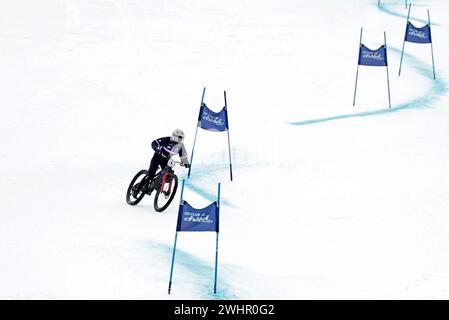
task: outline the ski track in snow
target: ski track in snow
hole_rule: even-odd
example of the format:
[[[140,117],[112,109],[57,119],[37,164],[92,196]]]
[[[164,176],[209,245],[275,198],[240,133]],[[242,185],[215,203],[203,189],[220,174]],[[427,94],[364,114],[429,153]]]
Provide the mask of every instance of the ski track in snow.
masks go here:
[[[404,52],[404,61],[409,64],[420,74],[429,80],[433,83],[432,87],[428,90],[426,94],[411,101],[407,102],[385,109],[385,108],[369,111],[357,113],[345,114],[329,117],[301,121],[289,122],[287,124],[298,126],[315,124],[332,121],[351,118],[373,116],[386,114],[401,111],[405,109],[420,109],[430,107],[442,96],[448,92],[448,86],[443,77],[438,77],[434,80],[433,78],[432,67],[421,61],[410,54]],[[396,16],[403,17],[403,16],[390,10],[385,9],[382,5],[379,9],[383,12]],[[388,49],[399,56],[401,54],[401,50],[393,47],[388,47]]]

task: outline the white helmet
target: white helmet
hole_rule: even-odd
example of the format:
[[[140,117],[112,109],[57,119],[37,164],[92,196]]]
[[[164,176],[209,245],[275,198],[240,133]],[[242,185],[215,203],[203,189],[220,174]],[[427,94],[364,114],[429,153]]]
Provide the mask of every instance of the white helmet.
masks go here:
[[[179,143],[183,142],[184,138],[184,132],[180,129],[175,129],[173,132],[171,137],[171,141],[173,141]]]

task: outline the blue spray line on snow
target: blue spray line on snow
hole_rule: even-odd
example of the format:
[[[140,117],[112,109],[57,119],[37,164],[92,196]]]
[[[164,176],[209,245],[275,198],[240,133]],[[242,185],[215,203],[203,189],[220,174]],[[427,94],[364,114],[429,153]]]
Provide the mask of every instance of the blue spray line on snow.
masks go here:
[[[382,4],[379,6],[376,4],[374,4],[380,11],[391,15],[397,17],[406,19],[407,17],[407,15],[403,5],[398,5],[398,7],[401,7],[403,11],[404,9],[405,14],[400,13],[387,8],[386,6]],[[426,25],[428,22],[428,20],[424,19],[410,17],[409,21],[414,21],[422,23]],[[432,26],[441,26],[437,23],[434,23],[432,20]],[[416,6],[412,3],[412,6]]]
[[[194,290],[199,292],[201,299],[239,299],[238,295],[231,293],[232,289],[231,284],[227,282],[225,277],[222,277],[219,273],[218,289],[216,294],[213,293],[213,285],[214,265],[213,261],[207,262],[184,251],[178,248],[176,252],[176,260],[174,270],[172,293],[176,295],[177,288],[184,287],[185,289],[186,284],[193,287]],[[173,246],[151,241],[151,247],[159,251],[162,256],[166,256],[168,261],[170,260]],[[221,266],[220,269],[225,269],[226,267]]]
[[[185,176],[186,185],[184,186],[207,200],[212,202],[217,200],[216,187],[216,182],[211,186],[210,191],[207,191],[199,186],[199,185],[194,182],[198,179],[203,179],[207,176],[212,172],[216,172],[218,168],[222,168],[219,166],[209,165],[196,170],[195,171],[195,175],[189,179]],[[233,204],[226,200],[222,200],[221,204],[229,207],[236,208]]]
[[[223,171],[224,172],[229,169],[223,165],[207,165],[195,170],[195,174],[191,175],[191,179],[187,179],[187,176],[182,177],[186,179],[186,187],[202,197],[210,201],[216,201],[216,182],[211,186],[210,191],[207,191],[198,185],[195,181],[203,180],[209,176],[211,176],[211,172]],[[246,163],[248,164],[238,164],[237,166],[241,169],[247,169],[254,168],[255,164]],[[221,204],[233,208],[237,207],[229,201],[225,199],[225,200],[221,199]],[[228,182],[232,184],[227,178],[225,173],[223,174],[224,180],[221,182]]]
[[[193,182],[190,181],[190,182],[186,184],[186,188],[190,189],[191,190],[202,197],[212,202],[216,200],[216,195],[213,195],[212,193],[205,190],[198,186]]]
[[[433,75],[430,67],[408,53],[404,53],[408,64],[412,64],[412,67],[420,74],[424,77],[432,81],[432,86],[426,94],[411,101],[397,105],[389,109],[381,109],[357,113],[346,114],[323,118],[314,119],[301,121],[289,122],[289,124],[299,126],[304,125],[308,125],[350,118],[363,117],[387,114],[388,113],[397,112],[406,109],[417,109],[429,107],[448,91],[448,86],[441,76],[435,80],[433,79]],[[383,4],[379,7],[376,5],[380,11],[395,16],[403,18],[407,18],[407,16],[388,9]],[[388,49],[399,55],[402,51],[390,46],[389,45]],[[418,19],[410,18],[412,20],[423,22],[427,24],[428,21]],[[434,23],[432,21],[432,25],[439,25]]]
[[[415,70],[424,77],[432,81],[432,87],[422,96],[411,101],[394,106],[390,109],[386,108],[363,112],[339,115],[330,117],[300,121],[290,122],[288,124],[297,126],[314,124],[343,119],[361,117],[380,115],[396,112],[406,109],[419,109],[429,107],[448,91],[448,87],[445,81],[440,77],[435,80],[433,78],[433,74],[431,68],[414,57],[410,54],[404,53],[407,63],[412,65]],[[387,48],[399,55],[401,51],[392,47]]]

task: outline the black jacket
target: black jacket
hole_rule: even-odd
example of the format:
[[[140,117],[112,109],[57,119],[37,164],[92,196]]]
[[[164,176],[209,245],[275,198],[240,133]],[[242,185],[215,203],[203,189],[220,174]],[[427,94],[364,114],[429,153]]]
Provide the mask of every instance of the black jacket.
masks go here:
[[[170,158],[175,155],[179,155],[181,161],[184,165],[189,164],[187,153],[184,144],[181,142],[179,143],[171,140],[171,137],[163,137],[153,141],[151,145],[152,149],[163,157],[166,158]]]

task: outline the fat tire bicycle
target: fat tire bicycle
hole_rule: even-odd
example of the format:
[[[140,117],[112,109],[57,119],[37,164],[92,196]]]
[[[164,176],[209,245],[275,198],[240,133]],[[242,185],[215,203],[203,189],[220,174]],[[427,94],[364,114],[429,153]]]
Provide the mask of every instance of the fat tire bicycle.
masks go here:
[[[164,211],[170,204],[174,198],[178,187],[178,178],[174,172],[173,167],[177,164],[182,165],[182,162],[180,162],[169,159],[169,160],[166,166],[156,174],[156,175],[152,182],[148,175],[148,170],[140,170],[132,179],[126,193],[126,200],[129,205],[137,205],[142,200],[145,195],[150,195],[155,190],[157,191],[154,200],[154,207],[155,211],[160,212]]]

